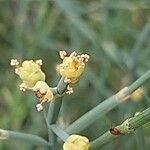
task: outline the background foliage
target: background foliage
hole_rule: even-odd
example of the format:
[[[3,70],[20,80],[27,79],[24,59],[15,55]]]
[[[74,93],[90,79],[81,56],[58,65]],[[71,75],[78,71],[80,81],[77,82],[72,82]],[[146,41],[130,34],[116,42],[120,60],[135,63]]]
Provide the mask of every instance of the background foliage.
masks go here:
[[[18,85],[20,81],[12,69],[9,64],[11,58],[17,58],[21,61],[25,59],[36,59],[41,58],[43,61],[43,69],[47,75],[47,81],[51,86],[55,86],[60,79],[55,70],[56,65],[59,63],[58,50],[67,50],[69,53],[75,50],[80,53],[88,53],[91,58],[79,83],[74,86],[75,92],[70,96],[66,96],[64,101],[59,120],[61,124],[64,128],[83,114],[105,99],[118,91],[123,87],[129,84],[149,69],[150,47],[150,4],[149,0],[98,0],[19,0],[0,0],[0,89],[0,128],[20,131],[24,132],[37,134],[47,138],[47,132],[45,123],[43,119],[42,113],[38,113],[35,108],[36,99],[30,92],[23,93],[19,90]],[[98,120],[89,128],[80,134],[87,135],[91,141],[111,127],[120,124],[122,121],[131,116],[137,111],[147,108],[150,104],[148,84],[144,86],[145,93],[141,101],[137,102],[129,101],[121,105],[102,118]],[[102,150],[112,150],[116,149],[129,150],[146,150],[150,145],[150,130],[149,123],[142,128],[138,130],[133,134],[128,136],[122,137],[118,140],[102,148]],[[34,147],[17,142],[9,142],[0,141],[0,150],[16,149],[29,150],[35,149],[41,150],[44,148]]]

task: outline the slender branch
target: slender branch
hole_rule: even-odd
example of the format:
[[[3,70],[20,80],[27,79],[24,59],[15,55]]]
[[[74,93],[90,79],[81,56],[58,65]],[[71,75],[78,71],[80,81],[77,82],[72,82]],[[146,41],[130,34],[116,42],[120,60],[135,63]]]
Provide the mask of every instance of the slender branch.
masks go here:
[[[145,83],[150,79],[150,70],[149,70],[144,74],[142,76],[129,86],[126,94],[128,95],[133,93],[134,91]]]
[[[37,146],[41,145],[44,146],[49,147],[50,145],[46,140],[36,135],[29,134],[23,133],[12,131],[0,129],[0,140],[17,140],[22,141],[28,144],[39,145]]]
[[[49,137],[49,141],[52,143],[52,147],[54,150],[57,149],[56,146],[57,138],[53,131],[52,131],[50,127],[49,129],[49,124],[57,123],[56,122],[56,121],[58,117],[59,113],[62,103],[62,96],[58,98],[51,103],[50,102],[48,113],[46,120],[47,120],[47,124]]]
[[[150,121],[150,107],[147,108],[147,109],[142,112],[138,113],[137,114],[136,116],[130,119],[129,120],[129,124],[130,128],[131,128],[135,129],[141,126],[149,121]]]
[[[48,134],[48,140],[52,147],[52,133],[53,135],[52,131],[49,131],[48,127],[49,129],[49,124],[46,113],[46,112],[45,108],[43,111],[43,115],[46,123]]]
[[[89,126],[95,121],[99,118],[101,117],[111,110],[116,106],[117,106],[118,102],[116,100],[115,96],[113,96],[111,97],[97,106],[85,114],[70,125],[66,130],[67,133],[70,134],[78,133],[83,130]]]
[[[47,117],[49,125],[50,124],[51,124],[55,123],[58,117],[59,113],[62,103],[63,96],[62,98],[62,96],[58,98],[57,99],[50,103]]]
[[[147,21],[147,22],[140,33],[135,42],[135,45],[134,45],[132,53],[134,54],[133,57],[137,55],[136,54],[140,51],[143,44],[146,40],[150,32],[150,20]],[[136,59],[135,57],[134,59]]]
[[[62,97],[63,97],[62,95],[65,91],[67,87],[68,84],[64,82],[64,77],[61,77],[60,82],[59,80],[58,84],[56,88],[54,88],[55,94],[57,94],[60,96],[56,98],[58,99],[56,100],[55,100],[51,103],[50,103],[47,117],[48,119],[49,124],[54,124],[56,121],[58,117],[59,112],[62,104]]]
[[[56,96],[56,99],[51,103],[50,103],[47,116],[46,118],[47,126],[49,126],[49,124],[55,124],[57,120],[60,110],[62,103],[63,93],[64,93],[66,89],[68,84],[64,82],[64,77],[61,77],[60,81],[58,83],[57,87],[53,89],[55,91],[53,91]],[[56,134],[54,134],[53,130],[50,128],[48,128],[49,137],[49,141],[51,141],[53,150],[57,149],[57,138]]]
[[[129,98],[130,94],[132,93],[138,88],[150,79],[150,70],[148,70],[148,71],[133,83],[128,87],[125,88],[121,90],[115,95],[107,99],[91,110],[78,119],[67,128],[66,131],[69,134],[78,133],[89,126],[99,118],[103,116],[115,107]]]
[[[64,77],[61,77],[61,78],[56,88],[57,94],[62,95],[65,91],[67,87],[68,83],[65,83],[64,81]]]
[[[122,125],[117,126],[114,128],[111,129],[114,130],[114,131],[113,130],[111,134],[111,131],[112,130],[109,131],[108,131],[98,138],[96,140],[92,141],[90,145],[91,145],[91,150],[96,150],[94,149],[99,148],[108,143],[109,143],[119,137],[119,136],[131,133],[139,127],[150,121],[150,107],[148,108],[142,112],[139,113],[133,117],[128,119],[121,124]],[[112,134],[114,132],[119,133],[117,135],[113,134]]]
[[[54,125],[49,126],[57,136],[63,140],[65,143],[66,140],[69,136],[66,132],[57,125],[56,124],[52,124]]]

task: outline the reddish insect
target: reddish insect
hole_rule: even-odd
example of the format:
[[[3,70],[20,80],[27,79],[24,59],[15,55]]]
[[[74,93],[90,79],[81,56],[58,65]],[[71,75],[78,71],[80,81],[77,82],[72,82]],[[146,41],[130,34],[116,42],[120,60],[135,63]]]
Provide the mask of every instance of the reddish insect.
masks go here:
[[[115,135],[120,135],[121,134],[119,130],[116,128],[110,128],[110,130],[109,130],[111,134],[117,136]]]

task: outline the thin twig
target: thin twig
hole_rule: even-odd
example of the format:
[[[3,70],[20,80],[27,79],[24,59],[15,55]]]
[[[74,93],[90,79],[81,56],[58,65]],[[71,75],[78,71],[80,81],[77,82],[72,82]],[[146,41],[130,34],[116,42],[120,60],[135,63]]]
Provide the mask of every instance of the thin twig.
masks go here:
[[[43,138],[36,135],[29,134],[23,133],[12,131],[0,129],[0,140],[17,140],[22,141],[29,144],[29,143],[34,145],[38,145],[38,146],[40,145],[48,147],[51,145],[44,139]]]
[[[52,124],[55,124],[57,120],[60,110],[62,103],[63,94],[66,90],[68,84],[64,82],[64,77],[61,77],[60,81],[58,83],[57,87],[56,87],[53,89],[55,94],[56,98],[53,102],[50,103],[48,111],[47,118],[46,116],[47,126],[48,126]],[[52,148],[55,150],[57,147],[57,137],[51,129],[52,128],[48,128],[49,135],[49,139],[52,144]]]
[[[52,124],[54,125],[49,126],[58,137],[61,138],[62,141],[63,139],[64,143],[69,136],[66,132],[57,125],[56,124]]]

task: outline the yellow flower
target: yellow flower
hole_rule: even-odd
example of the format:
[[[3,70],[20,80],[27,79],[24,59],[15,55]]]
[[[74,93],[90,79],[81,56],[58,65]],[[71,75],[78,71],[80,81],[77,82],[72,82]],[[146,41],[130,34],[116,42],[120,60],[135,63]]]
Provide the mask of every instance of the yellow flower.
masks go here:
[[[32,89],[35,93],[38,98],[39,98],[40,102],[40,103],[36,105],[38,111],[41,111],[43,108],[42,104],[46,102],[51,102],[49,101],[53,100],[53,93],[51,89],[47,84],[46,82],[42,81],[38,81]]]
[[[42,71],[41,69],[42,61],[43,60],[38,60],[34,62],[33,60],[27,60],[23,62],[21,66],[19,66],[19,62],[15,59],[12,59],[10,64],[12,65],[10,66],[15,66],[15,70],[16,74],[18,74],[20,78],[21,78],[23,82],[20,86],[20,89],[24,91],[27,89],[31,89],[36,83],[38,81],[45,81],[45,75]]]
[[[131,94],[131,100],[134,100],[132,101],[137,102],[141,100],[143,96],[144,92],[143,88],[139,88]]]
[[[90,145],[89,142],[88,138],[84,137],[85,136],[76,135],[73,135],[69,136],[69,137],[66,141],[63,146],[63,150],[89,150]]]
[[[77,53],[76,52],[72,52],[69,57],[65,56],[68,54],[64,51],[60,51],[60,56],[63,61],[60,65],[58,65],[56,69],[57,69],[58,73],[62,76],[65,77],[65,82],[72,83],[73,83],[77,82],[79,78],[83,72],[85,67],[85,65],[88,61],[89,60],[89,56],[87,54],[77,55]]]

